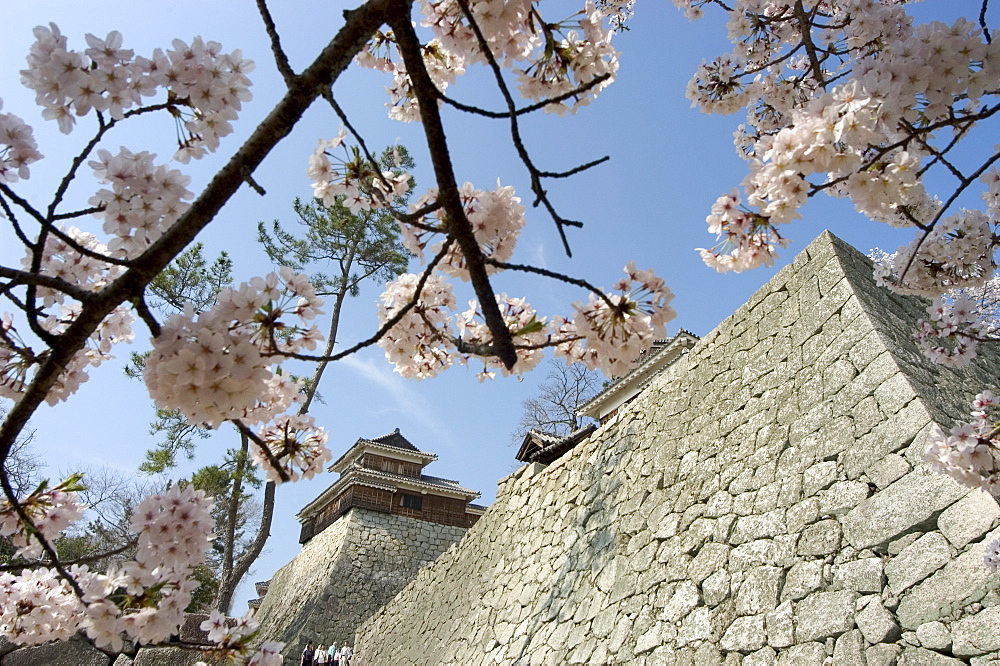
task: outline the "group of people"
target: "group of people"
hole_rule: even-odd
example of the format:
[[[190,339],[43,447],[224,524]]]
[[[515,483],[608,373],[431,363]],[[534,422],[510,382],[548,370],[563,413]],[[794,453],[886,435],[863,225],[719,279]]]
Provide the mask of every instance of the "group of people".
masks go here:
[[[342,647],[338,648],[334,642],[327,647],[323,644],[319,644],[315,649],[311,642],[308,642],[301,655],[300,666],[315,666],[319,665],[328,666],[349,666],[354,654],[348,642],[345,641]]]

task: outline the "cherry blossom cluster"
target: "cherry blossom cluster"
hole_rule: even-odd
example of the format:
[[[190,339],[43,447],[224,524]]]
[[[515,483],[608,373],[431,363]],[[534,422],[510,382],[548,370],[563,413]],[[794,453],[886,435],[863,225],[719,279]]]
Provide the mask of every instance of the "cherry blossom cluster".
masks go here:
[[[985,566],[992,572],[996,572],[1000,567],[1000,539],[997,539],[986,546],[983,557]]]
[[[144,151],[136,153],[122,147],[116,156],[103,149],[97,151],[98,159],[89,163],[98,182],[111,184],[111,189],[100,189],[88,202],[101,210],[94,215],[104,220],[103,230],[113,237],[108,246],[109,254],[122,258],[135,258],[148,248],[190,205],[186,202],[194,195],[186,189],[191,179],[179,171],[154,163],[155,155]]]
[[[83,116],[94,110],[120,120],[128,110],[141,106],[143,97],[154,96],[160,87],[168,91],[168,104],[177,112],[182,107],[189,109],[184,125],[186,133],[176,157],[182,161],[200,157],[218,147],[220,138],[232,133],[231,121],[236,119],[244,101],[251,99],[249,74],[254,68],[252,61],[245,60],[239,50],[226,54],[217,42],[205,42],[198,36],[189,44],[177,38],[167,52],[157,48],[149,58],[138,56],[130,49],[124,49],[122,35],[114,30],[104,40],[89,34],[85,37],[89,47],[82,53],[68,48],[68,42],[54,23],[47,27],[38,26],[34,32],[36,39],[28,57],[28,68],[21,71],[22,83],[36,92],[36,102],[43,107],[43,117],[56,120],[64,134],[72,131],[76,116]]]
[[[603,296],[591,294],[587,303],[575,302],[573,320],[561,320],[558,332],[568,340],[556,347],[556,355],[565,357],[568,362],[582,362],[591,370],[600,368],[608,377],[623,377],[634,365],[643,350],[651,347],[653,342],[666,336],[665,325],[677,315],[669,304],[674,296],[662,279],[649,270],[637,270],[632,261],[625,268],[626,276],[613,287],[614,294]]]
[[[385,87],[390,99],[386,104],[390,118],[403,122],[420,121],[419,105],[412,87],[412,82],[399,53],[395,46],[395,38],[392,32],[377,31],[373,37],[355,57],[355,62],[362,67],[394,75],[392,86]],[[425,69],[435,87],[442,92],[460,76],[465,72],[464,59],[443,47],[440,40],[434,39],[421,46],[421,55]]]
[[[410,185],[410,175],[403,171],[381,170],[374,169],[369,161],[363,157],[356,147],[349,149],[344,143],[347,131],[342,127],[338,135],[330,140],[320,140],[317,148],[310,157],[306,173],[313,182],[314,197],[321,200],[326,207],[341,203],[355,213],[389,207],[396,198],[406,195]],[[339,159],[331,152],[342,146],[348,154],[346,159]]]
[[[140,643],[161,643],[176,634],[197,583],[191,576],[192,568],[203,561],[214,537],[213,500],[191,486],[174,486],[163,493],[148,497],[135,507],[129,527],[138,534],[135,560],[112,565],[104,574],[76,564],[68,568],[68,579],[52,568],[24,569],[20,574],[0,573],[0,632],[18,644],[40,644],[53,640],[66,640],[82,630],[98,647],[121,651],[125,637]],[[76,500],[81,478],[76,474],[52,489],[42,486],[20,502],[22,509],[31,517],[38,534],[49,541],[83,515],[84,507]],[[249,615],[211,631],[208,639],[233,656],[247,656],[250,637],[258,625]],[[12,506],[7,502],[0,504],[0,535],[11,537],[18,549],[16,556],[32,558],[41,555],[41,544],[34,535],[28,535]],[[265,665],[280,664],[276,657],[283,645],[267,642],[248,663]],[[70,584],[78,585],[82,596]]]
[[[514,298],[504,294],[497,294],[496,300],[507,329],[512,332],[517,354],[517,361],[511,369],[506,368],[495,356],[481,356],[485,368],[477,375],[479,381],[495,378],[498,368],[504,377],[513,374],[519,375],[532,369],[544,359],[544,348],[549,340],[549,331],[543,319],[539,319],[535,310],[522,298]],[[460,340],[467,349],[488,348],[492,343],[493,337],[479,310],[477,301],[469,301],[469,309],[458,316],[456,324]]]
[[[933,298],[943,292],[959,288],[976,288],[984,286],[995,271],[992,246],[995,224],[983,211],[964,210],[939,221],[935,227],[921,239],[916,239],[879,263],[876,270],[876,278],[880,283],[900,293],[915,294]]]
[[[995,425],[997,408],[1000,402],[992,391],[987,390],[977,395],[972,403],[971,421],[955,425],[947,436],[939,429],[929,437],[925,458],[934,470],[947,474],[964,485],[985,490],[995,497],[1000,496],[1000,439]],[[1000,566],[1000,538],[985,546],[984,564],[991,571],[997,571]]]
[[[544,108],[546,112],[554,112],[561,116],[589,103],[612,82],[618,68],[618,52],[610,45],[614,31],[604,27],[604,13],[589,1],[581,13],[576,29],[566,30],[560,40],[546,31],[543,55],[533,54],[536,58],[527,68],[514,70],[517,75],[518,89],[523,97],[538,101],[549,99],[571,92],[602,77],[607,77],[603,81],[593,86],[586,93],[576,93],[567,100],[547,104]]]
[[[208,619],[201,623],[200,628],[208,633],[208,640],[216,644],[233,659],[245,659],[249,653],[249,643],[260,625],[250,611],[240,618],[230,618],[217,610],[212,610]],[[246,663],[250,666],[281,666],[283,662],[280,652],[284,647],[284,643],[266,641],[261,647]],[[195,666],[209,666],[204,662],[197,662]]]
[[[323,336],[315,326],[307,328],[322,304],[308,278],[285,267],[278,274],[272,273],[221,291],[214,307],[197,314],[190,305],[183,313],[171,316],[162,327],[161,333],[152,340],[153,350],[147,361],[144,377],[151,396],[160,408],[180,410],[193,424],[205,424],[213,427],[226,420],[241,419],[250,424],[263,423],[289,407],[298,398],[299,384],[273,372],[272,365],[303,349],[312,350]]]
[[[969,296],[961,296],[955,299],[937,298],[927,311],[931,319],[919,319],[915,338],[923,351],[933,362],[952,367],[965,367],[976,355],[976,349],[981,328],[977,305]]]
[[[949,125],[963,132],[967,121],[985,108],[982,98],[993,93],[1000,70],[1000,46],[985,39],[979,26],[962,18],[949,25],[937,22],[916,26],[899,3],[868,0],[832,0],[800,13],[793,4],[740,0],[730,9],[728,31],[735,50],[701,66],[687,89],[692,102],[708,113],[730,113],[746,107],[749,121],[736,133],[739,152],[750,161],[750,173],[744,183],[747,205],[771,227],[799,218],[798,208],[817,191],[851,199],[857,210],[873,220],[897,226],[932,226],[938,223],[942,205],[924,189],[924,171],[936,162],[935,128]],[[960,225],[977,226],[975,235],[956,234],[953,225],[935,229],[936,242],[921,246],[917,263],[935,267],[941,263],[937,251],[947,245],[951,263],[943,272],[981,274],[982,257],[991,255],[990,238],[974,215],[962,212]],[[719,251],[702,254],[713,267],[744,266],[738,255],[759,254],[759,237],[738,233],[726,236],[736,257],[724,259]],[[694,18],[700,15],[703,1],[681,0],[674,2]],[[948,279],[934,279],[937,294],[958,284]],[[901,260],[909,262],[915,247]]]
[[[75,634],[80,625],[81,604],[67,581],[59,577],[53,568],[24,569],[19,575],[0,571],[0,632],[10,640],[16,643],[31,645],[40,644],[53,640],[67,640]]]
[[[420,276],[407,273],[389,282],[379,300],[378,309],[379,325],[383,326],[396,317],[415,299],[415,303],[378,342],[390,363],[395,366],[395,371],[405,378],[422,379],[435,376],[452,365],[454,360],[454,327],[452,323],[452,314],[456,307],[456,300],[451,286],[441,274],[430,274],[420,289]]]
[[[122,273],[122,269],[80,251],[78,247],[100,256],[108,251],[93,235],[71,227],[62,231],[64,237],[49,233],[42,249],[39,274],[58,278],[73,286],[89,291],[98,291]],[[110,358],[111,347],[116,343],[131,341],[134,336],[131,326],[135,318],[127,306],[119,306],[106,317],[90,336],[87,346],[66,363],[54,386],[46,396],[47,403],[53,404],[66,399],[88,378],[86,366],[97,366]],[[17,400],[30,382],[32,371],[46,359],[44,353],[36,353],[21,337],[10,313],[0,315],[0,396]],[[67,297],[65,293],[48,287],[39,287],[36,292],[47,312],[40,324],[49,334],[58,335],[74,322],[81,310],[81,303]],[[25,270],[31,270],[33,258],[30,252],[21,260]]]
[[[599,368],[609,376],[623,376],[634,364],[643,349],[649,348],[654,340],[665,336],[665,324],[677,314],[669,305],[674,295],[652,271],[637,270],[631,262],[625,269],[626,277],[616,285],[612,295],[591,295],[588,304],[576,303],[574,317],[551,320],[539,316],[525,300],[500,294],[496,301],[514,340],[517,360],[512,370],[503,374],[519,373],[529,370],[541,360],[543,347],[554,346],[557,354],[570,362],[582,362],[592,369]],[[450,286],[440,274],[430,274],[418,296],[419,276],[407,274],[388,284],[379,304],[379,320],[383,325],[400,314],[404,307],[412,306],[379,342],[396,372],[406,377],[421,379],[434,376],[455,363],[466,364],[472,356],[483,356],[486,369],[478,375],[480,379],[492,378],[500,364],[490,357],[492,340],[476,301],[470,301],[468,310],[456,315],[456,301]]]
[[[468,3],[468,8],[495,62],[514,71],[519,91],[524,98],[542,101],[573,92],[588,84],[594,85],[563,100],[544,105],[545,111],[563,115],[589,103],[613,80],[618,68],[618,53],[611,45],[614,29],[603,26],[608,16],[612,27],[618,26],[631,11],[631,2],[606,2],[599,7],[591,2],[571,18],[558,23],[544,21],[534,0],[478,0]],[[435,86],[442,92],[466,71],[467,65],[486,62],[479,40],[459,2],[455,0],[421,0],[422,26],[430,28],[434,35],[422,48],[423,63]],[[406,122],[420,120],[419,107],[403,62],[391,49],[396,37],[390,32],[378,32],[355,59],[359,65],[393,74],[394,82],[389,88],[389,117]]]
[[[939,431],[930,436],[925,458],[935,470],[947,474],[964,485],[985,490],[996,496],[1000,494],[1000,442],[994,425],[996,409],[1000,403],[991,391],[986,390],[977,395],[972,403],[971,420],[954,426],[948,435]]]
[[[138,535],[136,560],[110,566],[105,574],[90,571],[86,566],[72,566],[67,573],[82,592],[81,597],[55,569],[24,570],[20,575],[0,574],[0,630],[18,644],[36,644],[54,640],[65,640],[82,630],[100,647],[110,647],[116,651],[121,650],[124,635],[139,643],[161,643],[176,632],[197,582],[191,578],[192,567],[203,560],[213,538],[212,500],[191,487],[174,486],[164,493],[148,497],[135,507],[130,526]]]
[[[251,443],[250,452],[252,459],[266,471],[267,480],[279,484],[283,481],[281,472],[291,481],[310,478],[323,471],[324,465],[333,457],[326,445],[328,437],[326,430],[316,426],[313,417],[308,415],[292,415],[282,414],[257,433],[262,443],[279,463],[280,467],[276,468],[273,462],[256,442]]]
[[[475,188],[471,183],[466,182],[459,190],[463,209],[483,256],[498,262],[507,262],[512,257],[517,240],[525,224],[524,210],[520,198],[516,196],[513,187],[501,185],[498,180],[496,189],[492,192]],[[404,245],[421,259],[432,238],[448,232],[448,226],[441,212],[436,212],[431,220],[425,218],[417,224],[401,223]],[[460,249],[453,243],[439,265],[441,271],[464,280],[469,279],[465,258]],[[439,192],[433,187],[410,208],[415,211],[436,200]],[[431,253],[436,254],[442,249],[444,241],[440,240],[430,247]],[[495,266],[487,264],[487,273],[493,273],[500,269]]]
[[[28,165],[43,158],[39,151],[31,127],[25,124],[21,118],[12,114],[2,113],[0,117],[0,183],[12,183],[29,177],[30,173]],[[0,109],[3,109],[3,102],[0,98]]]
[[[711,249],[699,249],[703,261],[709,266],[720,272],[740,272],[762,265],[772,266],[778,247],[786,247],[787,242],[766,217],[746,209],[742,205],[736,190],[731,193],[720,196],[712,208],[712,212],[706,219],[710,232],[715,233],[719,243]]]
[[[35,529],[31,530],[22,521],[16,509],[8,499],[0,503],[0,536],[9,537],[16,548],[15,557],[36,558],[42,555],[43,547],[36,534],[49,542],[71,524],[81,518],[86,507],[79,502],[80,476],[76,475],[52,488],[48,488],[44,483],[29,495],[18,502],[22,510],[30,519]]]

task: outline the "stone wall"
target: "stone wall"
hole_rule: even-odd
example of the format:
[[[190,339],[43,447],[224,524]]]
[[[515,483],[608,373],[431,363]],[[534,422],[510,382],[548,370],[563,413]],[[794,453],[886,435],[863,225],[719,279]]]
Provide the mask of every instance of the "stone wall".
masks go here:
[[[590,439],[550,466],[529,465],[500,483],[497,501],[457,547],[447,551],[357,631],[357,650],[364,664],[556,664],[573,663],[824,664],[987,664],[1000,648],[1000,575],[990,575],[981,562],[984,543],[1000,535],[1000,510],[993,498],[964,488],[920,462],[926,439],[935,421],[947,427],[969,410],[969,400],[981,388],[996,387],[1000,360],[994,351],[963,373],[928,364],[912,342],[913,324],[928,304],[876,288],[868,261],[827,232]]]
[[[346,640],[353,642],[355,629],[415,577],[417,571],[461,539],[466,529],[400,516],[354,508],[305,544],[298,556],[274,574],[257,615],[261,626],[259,641],[274,640],[286,643],[286,661],[298,663],[298,657],[307,642],[328,644],[334,640],[339,646]]]

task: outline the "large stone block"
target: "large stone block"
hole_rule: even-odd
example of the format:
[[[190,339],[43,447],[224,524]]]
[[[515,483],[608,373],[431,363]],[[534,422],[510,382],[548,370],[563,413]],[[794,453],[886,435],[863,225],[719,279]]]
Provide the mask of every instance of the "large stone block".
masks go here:
[[[826,653],[824,643],[810,642],[803,644],[796,645],[779,653],[776,662],[777,666],[822,666],[826,661]]]
[[[795,609],[796,620],[795,639],[798,644],[828,637],[835,637],[855,627],[855,601],[858,596],[854,591],[821,592],[814,593],[796,604]]]
[[[994,606],[983,610],[974,615],[955,622],[952,626],[952,650],[955,655],[967,657],[981,655],[1000,650],[1000,606]]]
[[[779,509],[760,515],[741,516],[737,518],[730,536],[731,544],[741,544],[760,539],[775,537],[786,533],[786,528],[784,520],[784,509]]]
[[[833,585],[835,589],[844,589],[853,590],[862,593],[875,593],[880,592],[885,580],[883,573],[883,564],[881,558],[871,557],[844,563],[834,567],[834,576]]]
[[[30,647],[23,647],[7,654],[1,658],[4,666],[37,666],[41,665],[50,666],[108,666],[110,659],[106,654],[97,650],[84,641],[76,640],[54,642]],[[165,666],[173,666],[171,663]]]
[[[933,651],[918,647],[906,647],[903,651],[897,662],[897,666],[961,666],[966,663],[962,660],[946,656]]]
[[[926,467],[916,469],[862,503],[843,517],[842,522],[845,539],[855,548],[861,549],[884,545],[900,535],[917,529],[926,524],[941,511],[965,495],[969,490],[949,477],[933,471]]]
[[[982,490],[974,490],[943,512],[938,520],[938,527],[951,544],[959,549],[963,548],[969,543],[977,539],[994,527],[1000,522],[1000,506],[993,496]]]
[[[836,641],[833,656],[833,662],[839,666],[866,666],[866,660],[864,654],[864,650],[865,644],[864,639],[860,631],[856,629],[847,632],[838,637]]]
[[[859,629],[869,643],[889,643],[897,641],[901,634],[899,627],[894,617],[883,605],[880,599],[875,598],[870,600],[867,604],[856,616],[856,622]]]
[[[992,573],[982,564],[985,546],[1000,536],[1000,528],[988,534],[984,540],[970,547],[967,551],[903,595],[895,614],[905,629],[916,629],[921,623],[941,619],[956,610],[981,599],[991,590],[1000,587],[1000,574]]]
[[[840,523],[834,519],[827,519],[807,526],[802,531],[798,541],[797,548],[798,554],[808,556],[818,556],[830,554],[838,550],[840,546],[842,529]]]
[[[820,559],[797,563],[789,570],[781,594],[782,600],[798,600],[819,589],[823,584],[823,576],[824,562]]]
[[[720,643],[721,648],[725,650],[736,650],[746,652],[759,650],[766,644],[767,638],[765,630],[765,615],[755,615],[739,617],[732,623],[722,636]]]
[[[754,615],[766,612],[775,608],[778,603],[778,593],[783,575],[783,570],[777,567],[763,566],[754,568],[747,573],[736,596],[736,611],[738,615]]]
[[[924,579],[929,575],[951,560],[951,551],[946,539],[939,532],[930,532],[918,538],[887,563],[885,569],[888,579],[888,585],[893,594],[898,594],[908,588]]]

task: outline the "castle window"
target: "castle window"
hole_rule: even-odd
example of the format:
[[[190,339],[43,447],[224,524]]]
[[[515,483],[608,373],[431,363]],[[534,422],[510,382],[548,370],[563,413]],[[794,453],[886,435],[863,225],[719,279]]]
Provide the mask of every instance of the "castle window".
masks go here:
[[[401,496],[401,507],[417,510],[422,510],[422,497],[417,495],[403,494]]]

